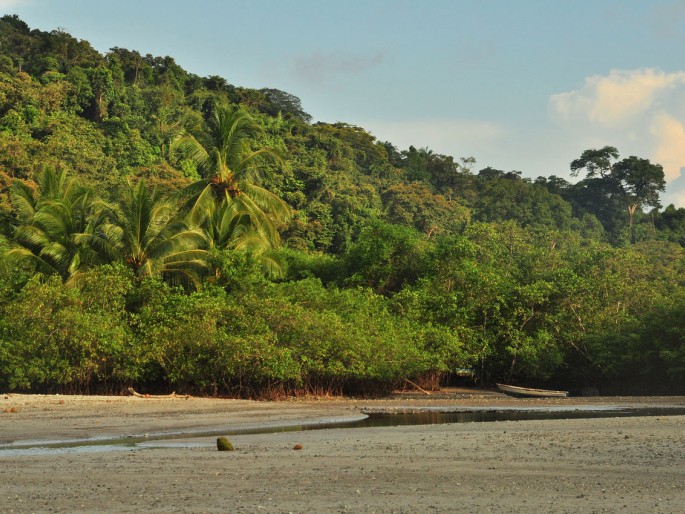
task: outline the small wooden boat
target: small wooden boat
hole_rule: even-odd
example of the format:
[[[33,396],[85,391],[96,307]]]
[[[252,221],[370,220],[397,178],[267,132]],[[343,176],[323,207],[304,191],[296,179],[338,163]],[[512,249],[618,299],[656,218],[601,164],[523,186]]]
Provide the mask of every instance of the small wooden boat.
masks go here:
[[[521,387],[503,384],[496,384],[500,391],[506,394],[517,397],[567,397],[569,393],[566,391],[562,391],[538,389]]]

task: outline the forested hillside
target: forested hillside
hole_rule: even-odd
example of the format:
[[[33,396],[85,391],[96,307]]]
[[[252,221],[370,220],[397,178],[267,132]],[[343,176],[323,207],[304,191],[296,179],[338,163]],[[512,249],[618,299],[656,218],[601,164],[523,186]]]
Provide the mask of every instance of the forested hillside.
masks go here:
[[[579,390],[590,386],[606,392],[685,392],[685,209],[659,205],[665,179],[661,166],[638,156],[623,157],[611,146],[584,151],[568,167],[579,179],[575,184],[555,176],[527,179],[521,171],[480,168],[475,160],[436,154],[427,148],[401,150],[358,127],[342,123],[314,123],[296,96],[278,89],[246,89],[217,76],[199,77],[184,70],[170,57],[156,57],[117,47],[103,55],[64,31],[33,30],[15,16],[3,16],[0,23],[0,389],[20,391],[118,392],[132,385],[140,389],[248,396],[313,393],[381,394],[409,380],[427,387],[454,380],[456,368],[474,369],[474,380],[483,386],[499,381]]]

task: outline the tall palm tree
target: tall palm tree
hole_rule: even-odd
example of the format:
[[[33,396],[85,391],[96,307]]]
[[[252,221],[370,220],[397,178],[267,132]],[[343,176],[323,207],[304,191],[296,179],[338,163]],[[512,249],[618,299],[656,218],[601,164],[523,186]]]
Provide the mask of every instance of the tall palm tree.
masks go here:
[[[190,186],[185,192],[190,199],[187,206],[191,223],[198,225],[205,223],[218,203],[230,206],[222,213],[233,219],[232,226],[237,228],[251,226],[253,238],[258,233],[270,246],[275,246],[280,242],[276,223],[289,219],[292,209],[276,195],[260,186],[265,170],[259,166],[261,159],[268,158],[276,162],[283,162],[276,152],[265,148],[253,150],[250,145],[260,128],[246,112],[224,106],[216,107],[207,124],[207,132],[197,137],[186,132],[174,141],[174,147],[195,163],[203,178]],[[231,238],[244,234],[241,228]]]
[[[76,181],[67,177],[66,172],[45,168],[37,180],[38,189],[35,191],[22,182],[15,182],[12,197],[20,224],[14,230],[14,241],[17,245],[7,254],[15,260],[27,263],[40,272],[48,274],[58,274],[66,281],[75,277],[84,266],[102,262],[108,248],[107,242],[100,231],[105,220],[95,210],[90,192],[78,187]]]
[[[162,278],[172,282],[198,287],[201,275],[207,267],[207,238],[203,229],[190,227],[184,220],[176,216],[177,212],[175,203],[150,190],[142,180],[126,190],[117,205],[105,207],[104,212],[109,221],[105,228],[108,240],[116,250],[120,260],[132,269],[138,277],[153,276]]]

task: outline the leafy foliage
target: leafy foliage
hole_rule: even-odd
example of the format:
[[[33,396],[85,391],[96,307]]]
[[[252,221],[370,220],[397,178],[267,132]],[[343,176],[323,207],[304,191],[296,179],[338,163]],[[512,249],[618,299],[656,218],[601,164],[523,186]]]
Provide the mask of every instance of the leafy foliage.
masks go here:
[[[0,388],[31,391],[118,392],[127,386],[261,397],[289,394],[330,393],[381,394],[411,379],[429,387],[451,379],[455,367],[471,367],[479,384],[506,381],[580,389],[589,385],[606,390],[684,392],[685,209],[659,206],[664,184],[662,167],[634,155],[620,160],[615,147],[588,150],[570,164],[573,172],[587,175],[574,184],[555,176],[530,180],[521,172],[486,167],[475,173],[475,159],[440,155],[427,148],[399,150],[357,126],[341,123],[313,123],[296,95],[270,88],[257,90],[229,84],[223,77],[198,77],[183,70],[174,60],[116,47],[104,55],[64,32],[32,30],[16,16],[2,16],[0,26]]]

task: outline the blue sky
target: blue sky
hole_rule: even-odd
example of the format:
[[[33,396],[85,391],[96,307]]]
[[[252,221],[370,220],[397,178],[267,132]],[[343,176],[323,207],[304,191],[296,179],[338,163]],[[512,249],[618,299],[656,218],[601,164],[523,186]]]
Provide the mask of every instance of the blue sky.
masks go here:
[[[0,13],[17,14],[33,28],[44,30],[63,29],[104,53],[114,45],[155,55],[170,55],[188,71],[202,76],[220,75],[236,86],[277,88],[296,95],[315,120],[356,124],[403,150],[411,145],[458,157],[475,156],[478,169],[485,166],[522,171],[525,176],[569,176],[569,163],[586,149],[612,145],[625,157],[633,154],[663,164],[669,185],[663,204],[685,205],[685,80],[682,49],[685,45],[685,0],[240,0],[0,0]]]

